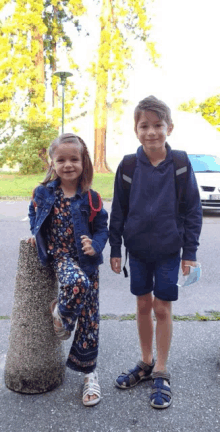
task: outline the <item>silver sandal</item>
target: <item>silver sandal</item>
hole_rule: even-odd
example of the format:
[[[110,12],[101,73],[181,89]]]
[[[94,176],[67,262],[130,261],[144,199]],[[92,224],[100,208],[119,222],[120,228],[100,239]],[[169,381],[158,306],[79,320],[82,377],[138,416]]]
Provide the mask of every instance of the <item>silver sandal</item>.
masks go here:
[[[101,394],[100,387],[98,383],[98,376],[97,372],[92,372],[90,373],[85,375],[85,380],[87,377],[88,381],[84,384],[83,391],[83,396],[82,400],[84,405],[87,406],[93,406],[99,403],[101,399]],[[85,401],[86,396],[92,396],[94,395],[98,396],[95,399],[91,400]]]
[[[66,330],[64,326],[58,310],[57,299],[55,299],[51,302],[50,307],[50,311],[52,315],[53,319],[53,325],[55,333],[58,338],[62,340],[66,340],[70,338],[71,334],[72,333],[68,330]],[[55,321],[59,321],[62,325],[62,327],[56,325]]]

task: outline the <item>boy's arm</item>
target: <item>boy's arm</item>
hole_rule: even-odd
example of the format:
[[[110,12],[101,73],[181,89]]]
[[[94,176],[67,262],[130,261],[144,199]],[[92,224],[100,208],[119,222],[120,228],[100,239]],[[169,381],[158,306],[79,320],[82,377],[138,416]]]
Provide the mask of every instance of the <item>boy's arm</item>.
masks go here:
[[[121,258],[121,252],[122,236],[124,228],[124,224],[126,215],[126,207],[127,205],[124,192],[123,187],[121,172],[122,162],[121,162],[117,170],[115,179],[114,188],[114,193],[111,211],[110,219],[109,236],[109,240],[111,248],[111,258]]]
[[[196,252],[199,245],[199,237],[201,232],[202,222],[202,209],[199,192],[195,176],[190,161],[188,168],[189,172],[186,190],[186,209],[184,221],[184,243],[182,256],[182,260],[187,261],[196,261]]]

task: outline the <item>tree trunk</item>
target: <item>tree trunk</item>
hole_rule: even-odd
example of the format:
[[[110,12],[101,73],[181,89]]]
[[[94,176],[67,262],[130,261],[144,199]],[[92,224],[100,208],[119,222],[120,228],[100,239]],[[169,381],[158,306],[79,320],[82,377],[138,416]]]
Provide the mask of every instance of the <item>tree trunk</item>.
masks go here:
[[[53,40],[52,41],[52,56],[53,54],[52,61],[52,73],[53,75],[56,70],[57,54],[57,46],[56,39],[55,41],[53,34],[52,36]],[[54,89],[52,89],[52,107],[57,107],[58,105],[58,88]],[[56,23],[57,19],[57,14],[58,10],[57,7],[53,6],[53,12],[54,20]]]
[[[52,72],[53,75],[56,70],[56,55],[57,55],[56,51],[57,45],[56,47],[56,42],[54,42],[52,47],[53,55]],[[52,90],[52,107],[57,107],[58,105],[58,90],[57,88]]]
[[[37,74],[37,79],[38,83],[40,83],[44,84],[45,80],[44,71],[44,62],[43,43],[43,38],[35,29],[34,34],[34,39],[39,41],[39,50],[37,54],[35,59],[35,63]]]
[[[103,173],[111,171],[108,166],[106,160],[106,141],[107,119],[107,104],[108,82],[108,64],[110,60],[111,45],[110,41],[111,27],[111,9],[110,0],[103,0],[100,20],[101,22],[101,29],[99,51],[99,55],[97,67],[96,90],[96,96],[94,114],[94,128],[95,132],[94,157],[94,171]],[[102,48],[105,43],[105,55],[103,56],[103,50]]]

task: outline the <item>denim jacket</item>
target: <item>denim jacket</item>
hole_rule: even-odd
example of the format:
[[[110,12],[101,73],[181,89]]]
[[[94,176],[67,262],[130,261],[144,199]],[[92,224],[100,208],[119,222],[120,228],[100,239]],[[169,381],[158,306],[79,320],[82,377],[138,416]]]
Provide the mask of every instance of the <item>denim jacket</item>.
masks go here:
[[[89,223],[90,207],[87,193],[82,193],[80,187],[79,187],[75,196],[70,198],[72,218],[74,229],[74,234],[79,260],[79,264],[82,270],[89,276],[94,272],[98,265],[103,262],[102,252],[108,238],[108,231],[107,224],[108,214],[103,208],[98,212],[93,221],[93,235],[89,230]],[[47,253],[45,238],[45,232],[48,222],[48,216],[50,213],[55,200],[55,191],[60,182],[59,178],[49,183],[45,186],[41,185],[36,188],[34,194],[34,199],[30,202],[29,209],[30,228],[33,235],[35,236],[38,254],[41,263],[45,266],[49,263],[50,257]],[[92,239],[92,246],[96,252],[94,256],[84,255],[82,250],[81,235],[86,235]]]

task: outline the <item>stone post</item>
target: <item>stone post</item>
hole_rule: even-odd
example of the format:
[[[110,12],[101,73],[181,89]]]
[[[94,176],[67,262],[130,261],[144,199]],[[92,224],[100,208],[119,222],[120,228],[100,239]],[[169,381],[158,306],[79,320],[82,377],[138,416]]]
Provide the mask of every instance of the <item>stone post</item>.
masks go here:
[[[57,296],[58,288],[54,272],[50,266],[44,267],[40,265],[37,255],[37,250],[24,240],[21,240],[20,245],[13,310],[12,310],[9,348],[7,353],[5,369],[5,383],[8,388],[15,391],[23,393],[41,393],[51,390],[59,385],[63,382],[65,374],[65,357],[62,342],[56,337],[53,329],[52,318],[49,309],[50,302]]]

